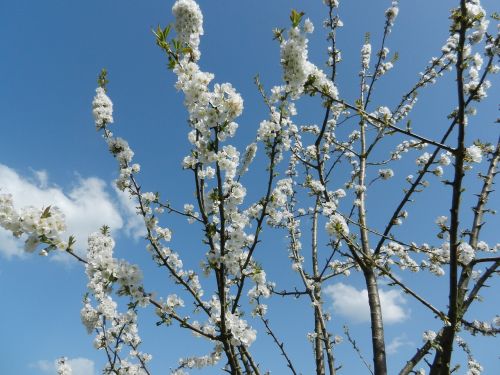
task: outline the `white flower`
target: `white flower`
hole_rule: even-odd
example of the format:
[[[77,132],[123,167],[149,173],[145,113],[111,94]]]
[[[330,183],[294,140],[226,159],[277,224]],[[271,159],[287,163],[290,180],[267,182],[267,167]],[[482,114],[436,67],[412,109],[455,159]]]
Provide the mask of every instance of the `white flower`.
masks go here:
[[[476,163],[480,163],[482,160],[482,149],[475,145],[472,145],[466,149],[466,160],[472,162]]]
[[[490,249],[488,244],[484,241],[479,241],[476,246],[477,250],[484,251],[488,252]]]
[[[392,169],[381,169],[377,172],[379,172],[379,175],[382,179],[387,180],[394,176],[394,173]]]
[[[361,49],[361,54],[362,68],[366,70],[367,69],[369,68],[371,53],[371,44],[369,43],[365,43]]]
[[[493,320],[493,324],[498,327],[500,327],[500,316],[497,315]]]
[[[81,320],[86,329],[89,334],[91,334],[97,326],[99,322],[99,314],[91,305],[88,298],[85,301],[85,302],[84,306],[81,311]]]
[[[231,340],[234,345],[243,345],[248,348],[256,339],[256,331],[249,326],[245,320],[241,319],[236,315],[228,312],[226,314],[226,323],[228,328],[231,332],[232,336]]]
[[[423,333],[423,340],[424,342],[429,341],[434,341],[437,336],[436,332],[435,332],[431,330],[428,330]]]
[[[430,159],[431,155],[428,153],[426,152],[420,156],[416,159],[416,164],[419,166],[423,166],[427,164]]]
[[[444,153],[443,152],[440,156],[439,163],[441,166],[447,166],[451,163],[451,159],[450,158],[451,154],[448,152]]]
[[[466,375],[480,375],[483,370],[483,368],[480,364],[480,363],[475,360],[471,358],[472,359],[469,359],[467,364],[468,368]]]
[[[328,78],[324,72],[308,60],[308,41],[304,33],[302,33],[299,27],[295,27],[289,30],[288,39],[281,41],[281,63],[283,70],[283,78],[286,84],[286,90],[291,93],[292,99],[298,99],[303,92],[305,83],[311,75],[314,79],[314,86],[331,97],[336,98],[338,95],[338,91],[332,81]],[[305,30],[310,30],[312,24],[305,27]]]
[[[307,184],[311,189],[314,194],[318,194],[322,193],[325,189],[325,188],[322,183],[318,180],[309,180],[307,183]]]
[[[390,109],[389,108],[385,106],[382,106],[378,108],[377,111],[380,116],[379,117],[385,120],[387,120],[391,118],[392,117],[392,113]]]
[[[64,357],[57,359],[57,374],[60,375],[72,375],[72,369],[68,362],[68,358]]]
[[[68,245],[60,239],[60,234],[66,230],[65,217],[58,207],[48,207],[42,210],[31,206],[22,208],[19,212],[15,210],[11,194],[0,194],[0,226],[10,232],[17,238],[26,233],[25,250],[32,253],[42,241],[47,244],[53,245],[61,249],[65,249]],[[40,255],[46,255],[42,251]]]
[[[347,224],[344,218],[339,214],[338,213],[334,213],[334,214],[330,216],[330,220],[326,223],[325,227],[330,236],[335,236],[340,235],[347,236],[349,233],[349,229]]]
[[[324,4],[332,7],[333,8],[337,8],[339,5],[339,0],[323,0]]]
[[[309,18],[307,18],[304,22],[304,32],[309,33],[313,33],[314,29],[314,25],[313,24]]]
[[[93,100],[92,105],[96,128],[98,130],[105,126],[105,125],[113,123],[113,105],[110,99],[106,94],[104,88],[98,87],[96,90],[96,95]]]
[[[440,216],[436,219],[435,223],[440,227],[445,227],[448,219],[448,217],[444,216]]]
[[[464,264],[469,264],[475,257],[475,253],[474,249],[467,243],[463,242],[459,244],[458,249],[458,260]]]
[[[257,144],[254,142],[246,147],[246,151],[243,158],[243,161],[239,169],[238,174],[240,176],[246,173],[248,169],[249,166],[253,160],[256,154],[257,148]]]
[[[312,70],[312,64],[309,63],[308,59],[307,40],[304,35],[301,34],[298,28],[292,28],[289,33],[289,39],[284,41],[281,45],[281,62],[283,67],[284,79],[290,91],[294,97],[298,97],[302,93],[304,84]]]
[[[147,202],[152,202],[156,201],[157,197],[155,193],[150,192],[146,192],[141,195],[141,197],[142,199]]]
[[[442,167],[441,166],[437,166],[433,172],[433,174],[439,177],[443,175],[444,172]]]
[[[385,15],[389,24],[392,25],[399,12],[398,3],[398,1],[393,1],[392,4],[393,5],[386,10]]]
[[[172,8],[172,12],[176,19],[175,24],[175,28],[178,40],[183,44],[189,45],[193,51],[193,57],[197,60],[200,56],[199,48],[200,36],[203,35],[203,16],[198,4],[192,0],[177,0]]]

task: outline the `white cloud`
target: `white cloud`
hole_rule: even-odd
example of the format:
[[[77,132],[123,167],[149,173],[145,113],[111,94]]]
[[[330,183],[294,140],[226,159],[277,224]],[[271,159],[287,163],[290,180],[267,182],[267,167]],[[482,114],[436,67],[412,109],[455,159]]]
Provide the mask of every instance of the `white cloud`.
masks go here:
[[[9,258],[13,256],[24,256],[23,246],[20,240],[16,239],[12,234],[12,233],[7,231],[0,227],[0,253]]]
[[[324,291],[332,300],[332,306],[334,311],[340,315],[344,316],[350,320],[356,323],[366,322],[370,321],[370,314],[368,300],[368,294],[366,289],[357,290],[355,287],[341,283],[327,286]],[[379,289],[380,300],[382,307],[382,312],[384,323],[388,324],[401,322],[409,317],[409,311],[407,311],[401,306],[407,302],[401,292],[393,289],[386,291]]]
[[[95,366],[93,361],[85,358],[79,358],[69,359],[68,362],[72,370],[72,375],[95,375]],[[57,360],[52,361],[46,360],[41,360],[31,365],[31,367],[37,368],[45,374],[52,375],[57,374]]]
[[[65,215],[67,226],[66,237],[73,234],[76,238],[76,253],[84,254],[88,235],[96,231],[104,224],[110,226],[113,231],[124,229],[126,233],[134,235],[138,232],[135,213],[125,206],[123,198],[118,195],[118,201],[109,195],[106,188],[106,184],[103,180],[93,177],[85,178],[77,177],[73,187],[67,192],[63,191],[61,187],[51,184],[46,171],[33,171],[34,178],[30,179],[22,176],[12,169],[0,163],[0,192],[12,194],[16,208],[20,208],[25,206],[46,207],[50,205],[59,207]],[[14,238],[11,234],[0,228],[0,252],[8,257],[23,254],[23,242]],[[56,257],[56,259],[67,259],[67,257]]]
[[[406,335],[402,334],[404,335],[394,337],[388,345],[387,345],[386,349],[388,354],[392,355],[397,353],[401,347],[406,346],[412,346],[416,345],[412,342],[407,340]]]

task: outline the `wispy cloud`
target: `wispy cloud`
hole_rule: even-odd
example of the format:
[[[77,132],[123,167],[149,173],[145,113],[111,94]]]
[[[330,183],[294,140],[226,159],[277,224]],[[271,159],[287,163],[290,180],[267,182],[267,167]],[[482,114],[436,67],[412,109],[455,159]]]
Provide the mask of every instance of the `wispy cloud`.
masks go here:
[[[394,337],[387,345],[386,349],[388,354],[392,355],[397,353],[401,347],[408,346],[413,346],[416,344],[413,342],[408,340],[405,334],[402,334],[402,335]]]
[[[368,294],[366,289],[359,290],[352,286],[342,283],[337,283],[326,287],[323,292],[332,299],[332,305],[333,309],[336,313],[345,317],[355,323],[368,322],[370,319],[370,314],[368,300]],[[401,292],[393,289],[385,291],[379,288],[383,319],[386,324],[398,323],[403,321],[409,317],[409,311],[404,309],[403,305],[407,302]]]
[[[115,186],[113,186],[116,195],[120,204],[120,211],[128,218],[123,229],[126,235],[137,239],[146,235],[146,231],[144,221],[141,216],[137,215],[137,204],[129,195],[129,194],[120,190]]]

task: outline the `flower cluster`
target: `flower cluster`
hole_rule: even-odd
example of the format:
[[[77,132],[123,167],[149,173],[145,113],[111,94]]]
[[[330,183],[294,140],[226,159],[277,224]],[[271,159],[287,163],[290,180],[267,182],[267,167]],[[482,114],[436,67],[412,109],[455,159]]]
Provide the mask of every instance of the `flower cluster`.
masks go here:
[[[475,163],[480,163],[482,160],[482,152],[481,148],[475,145],[470,145],[466,150],[466,152],[465,159],[470,162]]]
[[[298,27],[293,27],[289,33],[289,39],[281,43],[281,62],[283,67],[284,81],[286,82],[288,91],[296,98],[303,92],[303,88],[311,71],[311,65],[308,60],[308,54],[307,45],[308,41],[305,35],[305,29],[303,34]]]
[[[241,176],[247,172],[250,164],[251,164],[256,154],[257,150],[257,144],[254,142],[246,147],[246,151],[243,158],[243,161],[240,166],[238,171],[238,175]]]
[[[267,310],[267,306],[258,302],[260,297],[266,298],[270,298],[272,288],[274,287],[274,283],[268,283],[266,279],[266,274],[264,270],[258,268],[251,274],[251,278],[255,284],[248,292],[247,294],[251,302],[257,301],[257,305],[253,312],[254,315],[264,316]]]
[[[103,231],[89,235],[86,271],[89,281],[87,286],[96,304],[95,308],[89,296],[84,299],[84,305],[81,311],[81,319],[89,334],[96,330],[97,334],[94,343],[96,349],[111,350],[118,355],[122,350],[123,344],[130,348],[129,358],[121,358],[119,364],[108,363],[104,371],[117,371],[121,374],[135,374],[140,375],[144,374],[144,364],[151,359],[151,355],[137,351],[142,339],[138,336],[136,305],[145,306],[149,301],[149,297],[144,291],[142,285],[142,275],[137,266],[131,265],[124,261],[113,258],[114,241],[103,228]],[[112,299],[113,285],[118,284],[117,294],[130,296],[131,302],[126,312],[122,313],[118,312],[118,304]],[[134,359],[139,362],[133,364]]]
[[[470,0],[466,2],[466,14],[468,26],[472,28],[473,32],[469,36],[469,41],[473,44],[479,43],[483,38],[486,33],[489,23],[486,12],[480,4],[480,0]]]
[[[118,293],[128,295],[134,300],[143,306],[147,304],[148,300],[143,291],[142,282],[142,273],[136,265],[131,265],[123,260],[116,260],[113,256],[114,240],[108,235],[97,232],[90,235],[88,239],[88,249],[87,256],[86,273],[89,279],[88,288],[98,300],[104,300],[109,292],[113,283],[119,285]]]
[[[203,16],[198,4],[192,0],[177,0],[172,8],[172,12],[175,18],[175,29],[179,40],[183,46],[186,45],[192,49],[192,55],[197,61],[200,56],[199,48],[200,40],[200,36],[203,35]]]
[[[63,241],[60,237],[62,233],[66,230],[65,217],[59,208],[50,206],[44,209],[39,209],[31,206],[25,207],[18,211],[15,209],[12,195],[8,194],[0,194],[0,226],[10,232],[12,232],[14,236],[19,237],[23,235],[27,236],[25,243],[25,250],[28,252],[33,252],[39,244],[43,243],[49,245],[46,249],[42,250],[41,255],[47,255],[48,251],[53,250],[57,248],[65,250],[69,248],[69,244]]]
[[[403,153],[407,153],[409,150],[414,149],[419,150],[425,147],[427,145],[424,143],[420,142],[416,140],[410,140],[408,141],[406,140],[396,146],[395,150],[391,152],[391,159],[394,160],[400,160],[402,157]],[[418,161],[417,164],[418,166]]]
[[[232,335],[231,340],[233,344],[237,346],[242,345],[248,347],[255,341],[257,333],[256,330],[252,329],[245,320],[241,319],[238,315],[227,312],[226,315],[226,322],[230,331]]]
[[[412,249],[409,248],[399,243],[398,243],[392,241],[387,244],[381,247],[381,257],[376,261],[381,265],[392,264],[396,264],[399,268],[403,270],[407,269],[413,272],[417,272],[421,269],[418,264],[410,255]],[[395,257],[399,258],[397,261]]]
[[[275,188],[272,193],[270,203],[268,209],[268,224],[278,226],[285,223],[290,217],[291,213],[286,209],[286,204],[288,197],[292,196],[293,192],[293,181],[289,178],[278,180]]]
[[[470,359],[467,364],[468,370],[466,374],[467,375],[479,375],[483,372],[483,368],[480,363],[474,360],[475,359]]]
[[[281,40],[281,63],[283,70],[283,78],[286,84],[286,91],[291,94],[292,99],[298,99],[305,89],[306,83],[311,82],[316,90],[320,90],[322,94],[331,98],[338,98],[338,93],[337,89],[333,83],[325,74],[322,70],[308,60],[308,40],[305,35],[313,31],[312,23],[308,20],[303,27],[293,26],[288,33],[288,39]]]
[[[398,15],[399,11],[398,5],[398,1],[396,0],[392,2],[391,7],[388,8],[385,13],[386,19],[388,24],[392,26],[393,25],[395,20]]]
[[[349,228],[345,220],[340,214],[336,213],[334,213],[329,217],[329,221],[326,223],[325,228],[330,236],[339,236],[337,237],[347,236],[349,233]]]
[[[174,375],[178,375],[187,374],[182,370],[183,368],[194,369],[201,369],[210,366],[214,366],[220,361],[222,352],[223,350],[222,345],[218,344],[215,348],[213,352],[208,355],[201,356],[197,357],[193,357],[183,358],[179,359],[179,368],[175,370],[170,374]]]
[[[366,70],[368,69],[370,64],[371,50],[371,44],[367,42],[366,42],[361,49],[361,64],[363,69]]]
[[[99,130],[105,126],[105,125],[113,123],[113,105],[111,100],[106,94],[104,87],[98,87],[96,90],[96,94],[93,100],[92,105],[92,110],[95,121],[96,129]]]
[[[471,62],[469,66],[467,81],[464,84],[464,92],[467,94],[472,96],[473,100],[478,101],[484,99],[487,95],[487,89],[491,87],[491,82],[488,80],[484,80],[484,82],[481,82],[480,72],[483,64],[483,59],[479,53],[475,53],[471,58]]]
[[[380,177],[385,180],[387,180],[393,177],[394,175],[394,173],[392,169],[380,169],[378,172]]]
[[[428,330],[424,332],[422,337],[424,342],[431,341],[431,342],[435,340],[437,336],[436,332],[435,332],[431,330]]]
[[[107,129],[107,125],[113,122],[113,109],[112,102],[106,94],[104,86],[107,82],[105,69],[99,77],[99,82],[100,86],[96,89],[97,94],[92,103],[92,105],[97,131],[104,130],[104,137],[107,142],[109,150],[118,161],[120,170],[119,177],[116,181],[116,186],[123,191],[130,187],[130,178],[132,174],[140,172],[140,164],[135,164],[131,165],[131,163],[134,153],[129,146],[127,141],[121,138],[114,138],[112,133]]]
[[[56,363],[57,370],[57,374],[60,375],[72,375],[72,369],[69,363],[68,362],[68,358],[64,357],[62,357],[58,359]]]

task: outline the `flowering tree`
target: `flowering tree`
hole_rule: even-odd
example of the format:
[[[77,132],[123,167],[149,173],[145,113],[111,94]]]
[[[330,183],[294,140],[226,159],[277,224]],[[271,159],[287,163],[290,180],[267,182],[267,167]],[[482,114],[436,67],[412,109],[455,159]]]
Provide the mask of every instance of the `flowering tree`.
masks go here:
[[[428,310],[429,318],[440,319],[440,330],[423,332],[424,342],[401,368],[399,374],[425,373],[424,361],[430,374],[449,374],[454,370],[453,351],[458,346],[467,354],[468,375],[483,371],[460,332],[466,330],[475,335],[494,336],[499,332],[499,316],[492,316],[493,323],[475,320],[469,311],[487,281],[498,273],[500,258],[494,255],[500,245],[489,245],[481,237],[499,159],[500,144],[483,140],[469,141],[482,135],[471,125],[476,111],[474,104],[486,98],[491,75],[499,71],[500,34],[488,34],[489,18],[477,0],[463,0],[450,13],[450,34],[438,57],[432,58],[416,82],[393,108],[374,105],[377,84],[397,61],[397,55],[391,55],[386,44],[399,11],[397,0],[386,11],[382,41],[374,55],[368,34],[361,49],[357,99],[349,101],[337,86],[337,67],[342,61],[337,42],[337,30],[343,25],[338,15],[339,0],[325,0],[328,53],[327,69],[322,69],[309,60],[307,35],[314,31],[313,23],[300,12],[292,10],[289,28],[273,30],[281,52],[282,83],[267,90],[257,77],[255,82],[270,116],[261,122],[254,141],[242,153],[230,143],[238,127],[236,120],[243,112],[243,99],[231,83],[211,84],[215,76],[200,69],[200,38],[203,34],[203,15],[195,0],[177,0],[172,8],[175,25],[154,29],[156,40],[177,80],[176,88],[184,94],[184,104],[188,112],[190,154],[183,158],[182,167],[193,176],[194,200],[179,208],[162,199],[159,193],[143,190],[140,180],[140,168],[127,141],[112,134],[113,105],[108,95],[107,71],[101,72],[92,106],[96,126],[119,165],[116,187],[130,196],[146,228],[146,247],[153,261],[171,277],[173,293],[159,298],[149,286],[143,284],[140,267],[113,257],[114,241],[107,226],[89,237],[86,258],[74,252],[75,238],[63,240],[64,216],[57,207],[15,209],[11,195],[0,194],[0,225],[18,237],[25,236],[25,248],[29,253],[42,246],[41,255],[61,250],[83,263],[89,283],[80,318],[90,334],[96,334],[94,344],[107,358],[104,374],[151,374],[148,364],[153,356],[142,351],[137,322],[138,309],[150,306],[156,313],[159,325],[177,325],[212,345],[207,355],[181,358],[171,374],[185,374],[189,369],[216,366],[232,374],[266,374],[266,367],[251,351],[260,326],[271,338],[290,373],[299,374],[303,359],[292,358],[265,313],[284,296],[309,300],[308,317],[313,366],[317,375],[341,372],[343,359],[335,354],[341,340],[335,320],[325,308],[323,293],[334,286],[331,280],[359,273],[366,286],[371,322],[372,361],[366,360],[346,328],[345,335],[371,374],[387,374],[387,356],[380,288],[382,282],[404,292]],[[409,120],[419,93],[448,73],[456,76],[456,107],[450,109],[449,121],[438,138],[429,137]],[[449,197],[449,214],[435,218],[438,239],[420,237],[413,227],[404,227],[412,204],[434,179],[442,182]],[[406,177],[402,193],[387,220],[369,214],[368,209],[371,187],[393,178],[395,168],[409,151],[419,151],[414,174]],[[286,236],[291,269],[296,273],[295,289],[269,282],[259,259],[264,231]],[[184,249],[174,250],[169,244],[173,235],[162,214],[182,217],[202,232],[204,252],[199,269],[187,269],[182,262]],[[436,306],[410,281],[402,281],[401,273],[432,274],[448,291],[448,300]],[[248,203],[244,182],[259,148],[266,157],[266,177],[259,198]],[[296,103],[306,96],[311,96],[322,112],[320,125],[298,125]],[[467,176],[479,167],[480,190],[472,192],[465,190]],[[64,357],[58,361],[58,374],[72,373]],[[472,217],[462,204],[473,200]]]

